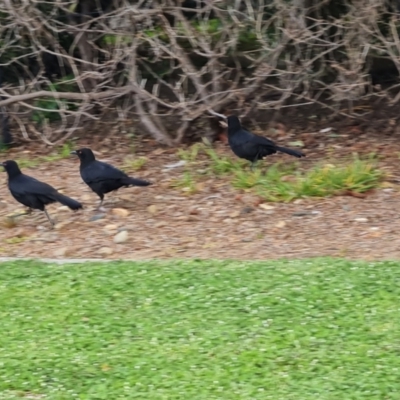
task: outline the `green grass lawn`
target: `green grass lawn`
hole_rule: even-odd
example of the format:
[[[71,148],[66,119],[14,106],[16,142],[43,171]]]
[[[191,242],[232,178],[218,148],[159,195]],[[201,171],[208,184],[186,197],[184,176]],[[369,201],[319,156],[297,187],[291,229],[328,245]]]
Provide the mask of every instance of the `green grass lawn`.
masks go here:
[[[303,261],[255,262],[182,261],[172,262],[105,263],[80,265],[43,265],[33,262],[0,264],[0,399],[104,399],[111,400],[134,399],[168,400],[215,399],[305,400],[400,399],[400,262],[367,263],[325,259]]]

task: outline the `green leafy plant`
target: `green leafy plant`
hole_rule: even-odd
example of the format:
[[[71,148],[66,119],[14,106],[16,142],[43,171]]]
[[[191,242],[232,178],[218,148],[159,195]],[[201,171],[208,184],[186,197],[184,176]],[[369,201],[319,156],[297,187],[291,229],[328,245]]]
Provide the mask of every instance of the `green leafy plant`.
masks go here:
[[[276,163],[266,167],[260,162],[255,170],[251,171],[247,161],[217,153],[213,147],[206,143],[198,143],[185,150],[179,150],[178,154],[180,158],[186,161],[186,177],[182,180],[187,183],[189,174],[191,186],[194,187],[193,181],[199,178],[199,166],[206,174],[218,177],[225,177],[230,180],[233,186],[238,189],[253,191],[268,201],[291,201],[297,198],[306,197],[322,197],[340,194],[346,191],[361,193],[368,191],[379,186],[384,176],[383,172],[378,168],[376,156],[372,154],[365,159],[360,159],[355,155],[352,159],[345,161],[333,161],[329,164],[318,164],[308,170],[301,170],[301,162],[289,163]]]
[[[52,122],[60,120],[61,118],[59,111],[60,111],[60,103],[65,109],[74,111],[77,110],[77,105],[65,99],[43,98],[39,98],[34,103],[35,107],[39,108],[41,110],[35,110],[32,115],[32,120],[39,124],[43,124],[46,120]],[[72,75],[64,78],[58,82],[49,84],[49,89],[54,92],[72,92],[76,90],[75,84],[71,84]]]
[[[290,201],[297,198],[306,197],[324,197],[342,193],[345,191],[353,191],[358,193],[362,193],[378,187],[384,175],[373,160],[361,160],[356,157],[354,159],[345,163],[327,164],[319,164],[307,171],[300,171],[295,169],[299,164],[286,165],[276,164],[272,166],[263,174],[258,170],[254,172],[240,171],[236,173],[232,183],[235,187],[243,189],[250,188],[254,188],[259,195],[270,201]]]
[[[126,160],[125,159],[123,168],[125,169],[129,169],[134,171],[138,171],[142,169],[147,162],[148,161],[146,157],[139,157],[132,159]]]

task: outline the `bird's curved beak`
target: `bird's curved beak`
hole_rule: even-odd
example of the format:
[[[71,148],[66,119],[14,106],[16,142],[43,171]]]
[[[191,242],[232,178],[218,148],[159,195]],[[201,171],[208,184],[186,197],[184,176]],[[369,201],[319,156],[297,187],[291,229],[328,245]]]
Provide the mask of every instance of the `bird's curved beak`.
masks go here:
[[[72,151],[71,150],[70,155],[77,155],[77,152],[76,151]]]

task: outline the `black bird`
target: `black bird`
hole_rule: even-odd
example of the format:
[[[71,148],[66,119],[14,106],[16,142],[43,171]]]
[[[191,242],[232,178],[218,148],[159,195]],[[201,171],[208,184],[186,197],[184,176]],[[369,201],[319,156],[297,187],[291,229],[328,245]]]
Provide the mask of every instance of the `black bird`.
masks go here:
[[[58,202],[68,207],[72,210],[77,210],[82,208],[81,203],[60,193],[53,187],[32,177],[26,175],[22,173],[17,163],[12,160],[7,160],[8,161],[1,163],[8,175],[8,187],[13,197],[20,203],[29,208],[29,213],[34,209],[38,209],[44,212],[51,225],[54,226],[54,223],[49,216],[45,207],[47,205],[53,203]]]
[[[129,177],[127,174],[107,163],[96,160],[92,150],[88,148],[82,148],[70,153],[79,156],[80,162],[80,173],[83,180],[90,188],[94,192],[100,197],[100,202],[98,208],[102,206],[104,198],[104,194],[117,190],[122,187],[137,186],[148,186],[153,184],[147,181]]]
[[[228,124],[228,142],[230,147],[235,155],[251,162],[251,170],[258,160],[262,159],[266,156],[276,153],[278,151],[300,158],[306,156],[302,152],[278,146],[272,141],[264,137],[256,135],[242,128],[241,124],[238,117],[232,115],[227,118]]]

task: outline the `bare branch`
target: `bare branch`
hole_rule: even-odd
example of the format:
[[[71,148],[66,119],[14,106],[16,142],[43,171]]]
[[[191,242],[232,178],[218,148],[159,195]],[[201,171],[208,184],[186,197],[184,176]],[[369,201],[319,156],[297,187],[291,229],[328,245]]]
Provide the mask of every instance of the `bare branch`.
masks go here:
[[[371,70],[376,63],[388,62],[400,71],[400,57],[399,20],[395,10],[388,8],[388,0],[358,0],[343,3],[339,9],[330,0],[234,0],[206,0],[197,8],[182,8],[179,3],[171,0],[145,1],[122,0],[111,2],[101,11],[93,1],[56,1],[40,0],[19,2],[4,0],[0,20],[0,70],[7,78],[0,83],[0,107],[4,107],[21,132],[22,138],[29,141],[32,134],[51,146],[60,143],[78,130],[86,119],[99,121],[111,111],[130,119],[134,113],[147,132],[157,140],[171,146],[182,141],[197,119],[213,116],[224,120],[230,111],[245,115],[255,109],[274,109],[315,104],[350,117],[360,117],[354,109],[357,102],[378,98],[393,104],[400,102],[400,86],[396,80],[383,88],[372,81]],[[325,16],[335,10],[335,18]]]

